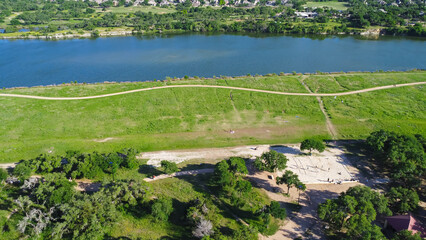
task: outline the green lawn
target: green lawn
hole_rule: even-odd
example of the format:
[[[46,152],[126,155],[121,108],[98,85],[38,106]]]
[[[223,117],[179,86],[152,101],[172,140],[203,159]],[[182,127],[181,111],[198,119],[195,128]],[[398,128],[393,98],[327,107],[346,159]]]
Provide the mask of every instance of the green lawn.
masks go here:
[[[67,150],[72,149],[91,152],[95,150],[105,152],[117,150],[127,147],[134,147],[142,151],[210,147],[220,147],[251,144],[296,143],[310,136],[321,136],[329,138],[324,119],[315,97],[285,96],[224,89],[174,88],[149,91],[98,99],[71,101],[51,101],[0,97],[0,162],[13,162],[25,158],[31,158],[41,153],[63,154]],[[365,137],[370,131],[382,128],[411,132],[425,133],[425,93],[424,86],[417,86],[352,95],[336,98],[330,97],[322,98],[333,123],[338,130],[341,138],[356,138]],[[272,76],[268,77],[249,77],[200,80],[202,79],[133,83],[81,85],[0,90],[0,93],[16,93],[46,96],[84,96],[101,94],[168,84],[212,84],[294,92],[308,92],[300,82],[302,76]],[[417,81],[425,81],[426,73],[422,71],[399,73],[369,73],[304,76],[304,81],[313,91],[322,92],[346,91],[376,86]],[[105,142],[98,141],[106,138],[113,138]],[[228,133],[232,128],[235,134]]]
[[[346,10],[349,6],[347,2],[329,1],[325,1],[327,2],[308,2],[304,5],[302,6],[307,7],[316,8],[321,7],[325,7],[332,8],[336,10]]]

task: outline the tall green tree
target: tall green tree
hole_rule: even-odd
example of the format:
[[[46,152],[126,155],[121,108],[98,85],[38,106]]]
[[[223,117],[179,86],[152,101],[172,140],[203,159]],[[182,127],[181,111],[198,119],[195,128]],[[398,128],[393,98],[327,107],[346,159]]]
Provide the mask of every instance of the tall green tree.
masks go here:
[[[256,158],[254,165],[258,170],[263,171],[274,172],[278,170],[282,170],[286,168],[287,166],[286,164],[288,160],[284,154],[271,150],[271,151],[263,153],[260,157]]]
[[[380,228],[372,223],[376,218],[377,213],[388,215],[392,214],[388,207],[388,199],[383,195],[370,189],[369,187],[361,186],[357,186],[348,189],[347,191],[343,193],[336,199],[329,199],[325,202],[319,205],[318,210],[318,214],[320,219],[327,223],[331,231],[336,233],[340,233],[348,238],[359,239],[386,239],[380,230]]]
[[[325,149],[325,144],[321,140],[310,138],[312,139],[307,139],[303,141],[302,142],[300,148],[302,151],[307,150],[311,151],[310,152],[311,155],[312,151],[312,150],[316,150],[320,152],[323,152]]]
[[[286,170],[282,176],[276,178],[276,182],[278,185],[285,184],[287,185],[288,189],[287,193],[289,193],[289,189],[292,187],[296,187],[300,185],[301,183],[301,182],[298,177],[298,175],[289,170]]]
[[[401,214],[409,212],[414,210],[418,207],[419,199],[417,192],[411,189],[407,189],[402,187],[392,187],[385,195],[389,200],[389,204],[392,210],[397,213]]]

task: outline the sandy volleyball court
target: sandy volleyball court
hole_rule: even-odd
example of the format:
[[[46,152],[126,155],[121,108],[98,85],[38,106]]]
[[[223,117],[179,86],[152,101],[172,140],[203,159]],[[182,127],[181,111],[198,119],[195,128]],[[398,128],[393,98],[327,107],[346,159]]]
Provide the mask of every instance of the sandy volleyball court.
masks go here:
[[[300,179],[306,184],[321,183],[338,183],[352,180],[353,178],[348,168],[348,164],[344,158],[344,153],[342,149],[336,147],[328,148],[322,153],[315,152],[310,155],[301,152],[298,145],[275,145],[273,146],[267,145],[246,146],[223,148],[200,149],[192,150],[163,151],[142,153],[139,158],[148,159],[147,165],[159,166],[161,161],[164,160],[180,163],[185,161],[203,159],[207,161],[225,159],[234,156],[238,156],[246,158],[254,158],[259,156],[264,152],[272,150],[285,154],[288,159],[288,169],[298,174]],[[282,175],[282,172],[277,172],[278,176]]]

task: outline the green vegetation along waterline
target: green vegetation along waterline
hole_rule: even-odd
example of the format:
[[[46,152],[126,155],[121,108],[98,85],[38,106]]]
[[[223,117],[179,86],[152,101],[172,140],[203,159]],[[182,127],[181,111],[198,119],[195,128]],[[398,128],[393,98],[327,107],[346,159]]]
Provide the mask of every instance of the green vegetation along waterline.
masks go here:
[[[366,1],[356,0],[338,2],[329,0],[325,3],[308,2],[304,0],[251,1],[229,1],[225,0],[217,1],[181,1],[177,3],[169,1],[145,1],[141,2],[125,1],[117,1],[115,6],[112,1],[79,1],[39,1],[21,0],[17,1],[3,0],[0,3],[0,27],[4,28],[5,33],[0,35],[7,38],[32,36],[41,37],[56,34],[55,38],[68,37],[84,37],[110,35],[123,35],[135,32],[144,33],[185,31],[186,32],[246,32],[267,33],[332,34],[368,32],[378,34],[383,30],[390,34],[397,34],[423,36],[426,32],[424,27],[425,15],[425,6],[423,1],[378,1],[370,0]]]
[[[155,150],[229,146],[265,143],[286,143],[297,142],[312,136],[322,136],[327,139],[332,138],[327,129],[325,117],[315,96],[286,96],[264,93],[227,89],[190,87],[182,88],[158,89],[96,99],[61,101],[13,98],[0,96],[0,119],[2,123],[0,127],[0,162],[15,162],[23,158],[44,153],[64,154],[66,150],[73,149],[83,151],[117,151],[124,148],[133,147],[143,151]],[[401,83],[425,82],[426,76],[424,71],[395,73],[368,73],[301,75],[279,76],[252,76],[232,78],[173,80],[114,84],[72,85],[0,90],[2,94],[8,93],[47,96],[90,96],[165,85],[205,84],[231,86],[287,92],[302,93],[309,93],[306,87],[313,92],[340,92]],[[424,134],[426,129],[425,92],[424,85],[416,85],[344,96],[321,97],[326,112],[338,134],[335,139],[355,139],[365,137],[373,130],[384,129],[400,132]]]

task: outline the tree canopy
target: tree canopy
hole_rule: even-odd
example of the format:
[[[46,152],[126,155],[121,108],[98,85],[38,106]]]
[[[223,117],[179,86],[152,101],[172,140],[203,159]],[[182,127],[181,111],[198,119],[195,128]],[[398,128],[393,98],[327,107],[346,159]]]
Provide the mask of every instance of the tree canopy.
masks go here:
[[[302,142],[300,148],[302,151],[307,150],[311,151],[310,152],[311,154],[312,150],[316,150],[320,152],[323,152],[325,149],[325,144],[321,140],[310,138],[312,139],[307,139],[303,141]]]
[[[381,130],[372,133],[367,139],[367,143],[376,159],[391,171],[391,178],[397,183],[409,188],[419,186],[422,177],[426,172],[426,158],[424,146],[424,138],[420,135],[415,136],[395,133],[395,132]]]
[[[306,186],[299,180],[298,175],[289,170],[286,170],[282,176],[276,178],[276,182],[278,185],[282,184],[286,184],[288,188],[287,194],[289,191],[291,187],[295,187],[303,191],[306,189]]]
[[[263,153],[260,157],[256,158],[254,165],[258,170],[263,171],[274,172],[278,170],[282,170],[286,168],[288,166],[286,165],[288,160],[284,154],[271,150],[271,151]]]
[[[341,233],[348,238],[359,239],[385,239],[384,235],[381,233],[380,228],[372,223],[376,218],[377,213],[388,215],[392,214],[388,207],[388,201],[385,196],[372,190],[368,187],[362,186],[357,186],[350,188],[336,199],[328,199],[325,203],[319,204],[318,211],[319,218],[327,223],[331,231]]]

